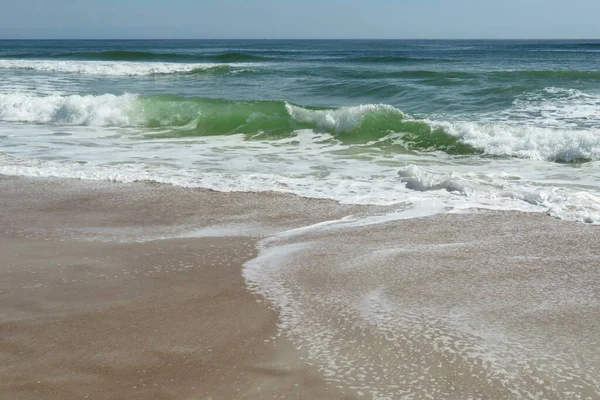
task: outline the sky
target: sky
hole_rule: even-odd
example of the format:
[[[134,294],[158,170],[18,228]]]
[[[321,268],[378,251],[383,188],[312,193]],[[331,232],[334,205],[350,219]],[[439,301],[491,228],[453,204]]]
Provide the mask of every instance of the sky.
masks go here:
[[[550,38],[600,38],[600,0],[344,0],[102,0],[0,0],[0,39],[215,39],[220,38],[279,39],[342,39],[346,38],[411,39],[500,39],[523,38],[533,39]]]

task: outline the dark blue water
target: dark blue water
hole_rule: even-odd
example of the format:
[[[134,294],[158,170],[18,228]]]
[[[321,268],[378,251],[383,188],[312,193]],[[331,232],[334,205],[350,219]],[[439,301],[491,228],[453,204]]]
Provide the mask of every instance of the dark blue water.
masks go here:
[[[600,50],[600,41],[288,41],[226,41],[187,41],[0,41],[0,60],[16,60],[135,62],[217,63],[252,64],[252,73],[218,73],[189,76],[139,76],[134,79],[122,76],[88,81],[85,89],[90,93],[120,93],[124,91],[235,99],[279,99],[305,105],[332,106],[354,105],[364,103],[387,103],[411,113],[467,112],[500,110],[524,93],[551,87],[585,90],[598,94]]]

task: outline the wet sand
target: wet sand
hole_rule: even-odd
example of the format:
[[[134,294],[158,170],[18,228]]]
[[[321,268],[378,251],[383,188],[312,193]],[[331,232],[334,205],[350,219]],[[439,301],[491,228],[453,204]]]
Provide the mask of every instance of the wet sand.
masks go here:
[[[256,255],[255,244],[258,237],[266,232],[296,225],[320,214],[335,214],[334,205],[328,202],[290,201],[288,196],[273,196],[271,203],[264,203],[265,196],[225,194],[142,184],[127,185],[59,180],[41,180],[1,177],[0,185],[0,399],[179,399],[344,398],[343,394],[325,383],[317,368],[308,366],[282,336],[277,338],[277,314],[258,296],[247,291],[241,272],[242,264]],[[225,228],[203,231],[198,229],[228,223]],[[246,229],[255,218],[261,219],[256,230]],[[172,238],[187,233],[200,237]],[[204,234],[218,234],[222,237],[211,237]]]
[[[327,380],[370,398],[466,399],[470,398],[561,399],[600,398],[600,231],[597,226],[560,221],[541,214],[475,211],[468,214],[446,214],[374,224],[367,218],[280,235],[270,241],[244,271],[250,282],[278,307],[281,329],[305,358],[322,367]]]
[[[120,184],[0,177],[0,399],[65,399],[76,398],[125,399],[402,398],[600,398],[600,230],[595,226],[560,221],[541,214],[479,211],[382,222],[371,217],[391,211],[382,207],[357,207],[276,194],[219,193],[146,184]],[[322,223],[351,216],[340,222]]]

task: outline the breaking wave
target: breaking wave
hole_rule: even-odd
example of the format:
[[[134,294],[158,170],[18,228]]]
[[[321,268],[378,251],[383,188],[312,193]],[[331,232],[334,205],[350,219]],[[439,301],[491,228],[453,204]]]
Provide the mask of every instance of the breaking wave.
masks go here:
[[[415,118],[390,105],[373,104],[336,108],[303,107],[275,100],[237,101],[163,95],[142,96],[130,94],[118,95],[106,94],[98,96],[62,95],[42,96],[19,94],[0,94],[0,121],[51,124],[147,128],[146,134],[150,137],[181,137],[244,134],[249,138],[279,138],[292,135],[300,129],[309,129],[318,133],[329,133],[337,140],[347,143],[401,146],[407,150],[420,152],[441,151],[449,154],[503,156],[566,162],[589,160],[600,160],[600,132],[592,128],[583,129],[572,127],[519,124],[497,121],[457,121]],[[162,128],[158,133],[151,128]]]
[[[71,73],[85,75],[114,76],[136,76],[159,75],[188,73],[197,74],[224,74],[246,72],[252,72],[252,64],[192,63],[148,62],[134,62],[88,61],[31,60],[0,60],[0,69],[11,69],[32,70],[46,72],[54,72]]]

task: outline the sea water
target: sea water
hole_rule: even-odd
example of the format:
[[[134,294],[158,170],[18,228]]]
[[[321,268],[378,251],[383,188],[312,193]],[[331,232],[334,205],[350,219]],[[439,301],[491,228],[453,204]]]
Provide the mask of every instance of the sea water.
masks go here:
[[[562,219],[600,223],[600,69],[600,41],[281,41],[192,41],[0,41],[0,174],[124,181],[149,181],[227,191],[275,191],[358,204],[433,204],[436,210],[465,210],[480,208],[544,212]]]

